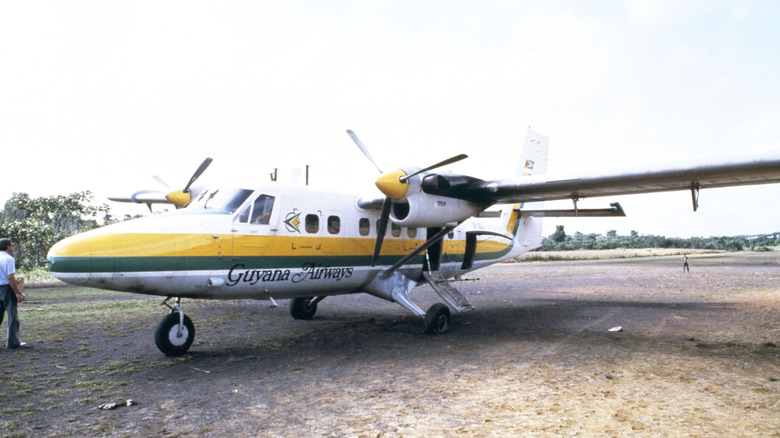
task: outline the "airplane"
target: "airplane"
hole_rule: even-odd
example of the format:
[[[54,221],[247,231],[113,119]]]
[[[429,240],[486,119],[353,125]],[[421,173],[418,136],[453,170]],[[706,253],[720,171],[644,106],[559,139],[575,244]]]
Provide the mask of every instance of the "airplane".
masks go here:
[[[167,356],[184,355],[193,343],[196,328],[180,303],[182,299],[251,299],[268,300],[289,299],[289,312],[294,319],[312,320],[321,301],[332,295],[364,293],[398,304],[422,320],[425,333],[440,334],[450,327],[451,308],[460,313],[474,308],[454,284],[465,274],[538,248],[542,240],[543,217],[626,216],[619,203],[603,209],[578,209],[577,201],[585,198],[681,190],[690,190],[695,211],[701,189],[745,185],[780,183],[780,157],[589,177],[557,178],[546,174],[549,139],[529,129],[515,176],[493,181],[437,170],[467,157],[463,153],[424,168],[408,167],[383,172],[356,134],[348,129],[347,133],[380,174],[375,183],[382,195],[366,196],[272,182],[251,187],[197,187],[193,184],[213,161],[207,157],[181,191],[139,191],[128,197],[108,198],[117,201],[145,204],[166,203],[177,207],[174,211],[118,223],[71,236],[55,244],[48,253],[49,271],[58,279],[74,285],[166,297],[162,304],[171,309],[154,331],[155,345]],[[414,287],[427,282],[446,304],[438,302],[424,312],[411,298]],[[574,209],[544,210],[543,201],[573,200]]]

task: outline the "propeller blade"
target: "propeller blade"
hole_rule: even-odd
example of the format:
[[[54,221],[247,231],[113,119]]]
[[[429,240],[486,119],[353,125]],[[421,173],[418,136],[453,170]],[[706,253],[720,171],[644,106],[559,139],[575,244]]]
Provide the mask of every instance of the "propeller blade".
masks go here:
[[[386,233],[387,226],[389,219],[392,204],[392,200],[390,197],[386,197],[383,203],[382,209],[379,222],[377,225],[377,237],[371,263],[372,267],[376,266],[384,237]]]
[[[157,175],[153,175],[152,178],[155,179],[155,180],[169,191],[172,190],[170,186],[159,176]]]
[[[362,152],[369,160],[375,167],[380,173],[383,173],[370,154],[367,149],[362,143],[358,136],[351,130],[346,130],[347,133],[352,139]]]
[[[450,158],[423,169],[417,171],[405,176],[400,177],[399,180],[401,182],[405,182],[411,178],[421,173],[440,167],[460,161],[469,157],[465,154],[460,154]]]
[[[188,183],[182,191],[188,193],[190,187],[201,175],[211,163],[214,159],[210,158],[206,158],[195,172]]]

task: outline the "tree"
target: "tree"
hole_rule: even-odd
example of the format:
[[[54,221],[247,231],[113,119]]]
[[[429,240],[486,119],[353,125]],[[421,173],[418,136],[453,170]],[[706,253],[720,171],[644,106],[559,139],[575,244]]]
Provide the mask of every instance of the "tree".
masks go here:
[[[43,266],[49,248],[59,240],[74,234],[98,227],[98,217],[109,217],[109,207],[105,204],[99,206],[91,205],[93,198],[91,191],[83,191],[64,196],[56,196],[32,198],[27,193],[15,193],[6,203],[0,215],[0,236],[13,238],[15,245],[15,257],[20,268],[27,269]]]
[[[562,225],[556,225],[556,230],[550,237],[554,242],[561,243],[565,241],[566,239],[566,234],[564,230],[564,226]]]

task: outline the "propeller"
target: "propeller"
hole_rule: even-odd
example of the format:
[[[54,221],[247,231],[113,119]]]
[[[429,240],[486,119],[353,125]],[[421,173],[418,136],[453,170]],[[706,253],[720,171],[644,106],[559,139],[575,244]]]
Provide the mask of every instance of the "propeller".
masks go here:
[[[190,187],[201,175],[208,167],[213,160],[211,157],[205,159],[194,173],[185,187],[181,190],[176,190],[172,191],[166,195],[166,199],[178,208],[185,206],[191,201],[191,194]]]
[[[456,162],[468,157],[464,154],[460,154],[435,164],[411,173],[407,175],[404,171],[399,169],[385,173],[376,181],[376,185],[382,193],[396,201],[401,200],[406,194],[408,187],[408,182],[411,178],[424,172],[438,168],[442,166]]]
[[[392,201],[402,199],[406,194],[408,187],[407,181],[418,174],[460,161],[468,157],[466,154],[460,154],[419,170],[407,175],[403,170],[397,169],[386,173],[382,171],[357,135],[351,130],[345,131],[366,157],[381,174],[375,183],[381,192],[386,195],[383,203],[379,221],[377,224],[377,237],[372,257],[371,266],[376,266],[391,213]]]

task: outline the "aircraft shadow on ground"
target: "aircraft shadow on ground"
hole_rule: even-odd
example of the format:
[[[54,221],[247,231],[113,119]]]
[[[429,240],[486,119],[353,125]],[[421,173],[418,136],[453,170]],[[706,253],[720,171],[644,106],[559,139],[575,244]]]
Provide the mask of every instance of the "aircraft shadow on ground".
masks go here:
[[[702,319],[713,323],[722,314],[731,312],[728,303],[666,302],[618,300],[548,299],[529,299],[522,303],[488,306],[462,314],[453,314],[450,330],[446,333],[432,336],[423,334],[421,319],[412,315],[399,314],[392,310],[359,311],[355,309],[334,307],[321,312],[312,321],[291,321],[288,316],[276,314],[273,319],[283,318],[271,333],[261,327],[244,331],[241,338],[222,340],[195,347],[188,354],[195,359],[240,356],[281,363],[291,360],[299,361],[338,360],[345,357],[369,362],[389,360],[429,358],[433,355],[457,360],[458,355],[478,355],[496,348],[547,348],[552,345],[567,349],[596,349],[619,344],[621,349],[640,351],[644,354],[660,353],[717,356],[732,356],[747,353],[778,353],[777,347],[733,339],[726,341],[714,339],[700,339],[701,331],[696,329],[686,330],[686,324],[696,324]],[[232,333],[237,322],[225,322],[207,329],[212,332],[209,337],[224,337],[224,333]],[[677,328],[658,331],[654,329],[673,315],[682,315],[685,321]],[[625,328],[620,332],[609,332],[617,324]]]

